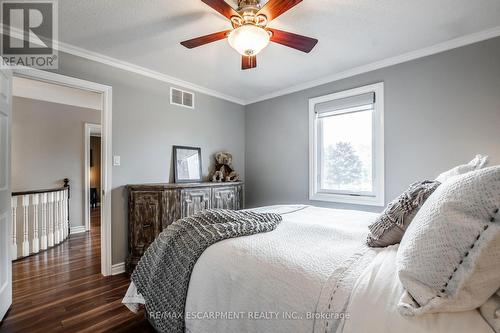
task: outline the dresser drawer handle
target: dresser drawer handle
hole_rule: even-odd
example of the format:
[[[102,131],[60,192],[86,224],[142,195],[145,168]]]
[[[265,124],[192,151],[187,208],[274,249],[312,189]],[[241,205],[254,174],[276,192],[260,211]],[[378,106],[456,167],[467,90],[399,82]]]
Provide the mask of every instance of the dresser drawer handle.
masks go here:
[[[151,226],[151,224],[143,224],[143,229],[150,228]]]

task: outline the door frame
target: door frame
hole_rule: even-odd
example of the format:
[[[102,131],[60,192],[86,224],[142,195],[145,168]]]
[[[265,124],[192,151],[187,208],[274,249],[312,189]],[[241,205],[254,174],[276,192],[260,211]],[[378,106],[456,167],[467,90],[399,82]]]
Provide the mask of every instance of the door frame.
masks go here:
[[[2,143],[2,138],[0,138],[0,144],[6,149],[6,153],[5,165],[0,165],[0,173],[3,173],[3,180],[4,184],[0,184],[0,192],[4,193],[3,195],[8,196],[8,203],[1,203],[0,209],[6,208],[4,213],[0,214],[0,230],[3,230],[0,235],[3,239],[3,241],[0,240],[0,250],[5,261],[0,260],[0,270],[3,270],[0,274],[0,325],[1,325],[12,304],[12,275],[11,252],[12,237],[11,192],[11,142],[12,104],[12,75],[10,70],[6,68],[2,68],[0,72],[0,116],[5,116],[7,121],[6,128],[6,134],[4,138],[6,141]],[[3,278],[1,275],[5,275],[5,282]],[[2,206],[7,204],[7,208]],[[7,244],[2,244],[4,240]]]
[[[112,215],[111,208],[112,200],[111,196],[112,192],[112,87],[97,83],[51,72],[30,68],[14,69],[14,76],[26,78],[59,85],[93,92],[100,93],[102,97],[101,118],[102,133],[101,134],[101,187],[102,191],[101,196],[101,270],[102,275],[107,276],[112,275]]]
[[[84,179],[85,191],[85,197],[84,210],[85,208],[84,219],[85,231],[90,231],[90,190],[91,186],[90,181],[90,167],[89,169],[90,161],[90,141],[92,136],[97,136],[102,137],[102,127],[100,124],[86,123],[84,125],[84,142],[85,146],[84,161],[84,171],[85,175]],[[101,164],[101,175],[102,173],[102,162]],[[102,147],[102,141],[101,144]]]

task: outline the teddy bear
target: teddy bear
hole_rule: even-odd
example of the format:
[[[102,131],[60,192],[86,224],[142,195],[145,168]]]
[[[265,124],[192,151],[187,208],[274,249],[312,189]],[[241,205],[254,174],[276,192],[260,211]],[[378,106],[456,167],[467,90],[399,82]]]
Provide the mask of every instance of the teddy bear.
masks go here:
[[[234,182],[239,180],[239,174],[233,169],[232,162],[232,155],[227,152],[219,152],[215,154],[215,160],[216,164],[215,169],[211,177],[213,182]]]

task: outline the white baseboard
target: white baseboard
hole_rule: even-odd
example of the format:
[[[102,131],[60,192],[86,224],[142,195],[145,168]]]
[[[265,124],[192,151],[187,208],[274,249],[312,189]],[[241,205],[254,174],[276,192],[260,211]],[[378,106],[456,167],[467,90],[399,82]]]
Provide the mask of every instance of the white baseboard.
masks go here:
[[[82,233],[86,232],[86,230],[85,226],[70,226],[70,234],[75,234]]]
[[[121,263],[120,263],[112,265],[112,275],[117,275],[125,272],[125,263],[123,262]]]

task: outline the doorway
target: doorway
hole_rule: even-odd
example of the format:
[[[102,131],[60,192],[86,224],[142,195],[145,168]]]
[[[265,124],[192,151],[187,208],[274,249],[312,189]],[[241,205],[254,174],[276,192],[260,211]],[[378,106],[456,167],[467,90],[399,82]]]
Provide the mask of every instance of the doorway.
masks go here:
[[[92,82],[66,76],[50,72],[32,69],[23,69],[14,71],[14,76],[56,85],[100,94],[101,98],[101,145],[102,149],[101,156],[101,192],[99,196],[100,204],[100,232],[101,274],[107,276],[112,274],[111,239],[111,182],[112,168],[111,164],[112,158],[111,142],[112,138],[111,134],[112,104],[112,87]]]
[[[85,152],[84,166],[85,174],[85,230],[90,231],[92,227],[100,226],[101,206],[102,187],[101,182],[102,166],[101,159],[102,153],[101,144],[102,127],[98,124],[86,123],[84,132]]]

